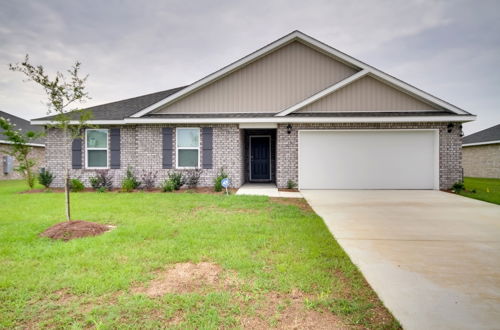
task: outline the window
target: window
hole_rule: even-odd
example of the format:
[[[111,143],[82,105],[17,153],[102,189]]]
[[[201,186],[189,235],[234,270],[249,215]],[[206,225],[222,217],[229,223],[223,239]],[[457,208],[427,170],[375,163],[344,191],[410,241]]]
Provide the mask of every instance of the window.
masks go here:
[[[108,168],[108,129],[87,129],[85,138],[86,144],[86,168]]]
[[[197,168],[199,165],[200,132],[199,128],[176,128],[176,150],[177,168]]]

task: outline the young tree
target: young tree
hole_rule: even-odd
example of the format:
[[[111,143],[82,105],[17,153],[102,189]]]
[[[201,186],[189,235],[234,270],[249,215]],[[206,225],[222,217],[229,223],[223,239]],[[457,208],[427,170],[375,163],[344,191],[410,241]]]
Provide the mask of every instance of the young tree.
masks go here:
[[[80,69],[81,63],[77,61],[70,69],[66,71],[66,75],[58,71],[53,79],[46,73],[42,65],[34,65],[30,63],[28,54],[22,63],[9,64],[9,70],[17,72],[21,72],[28,78],[27,81],[32,81],[42,87],[47,96],[48,115],[53,115],[52,124],[48,125],[51,128],[59,129],[63,132],[65,163],[64,161],[65,181],[65,191],[66,217],[69,222],[71,220],[69,187],[70,175],[70,169],[67,162],[70,158],[70,146],[73,139],[77,138],[81,138],[83,128],[88,126],[86,122],[91,118],[91,113],[75,107],[76,104],[84,102],[90,98],[85,89],[85,85],[88,75],[80,78]]]
[[[5,151],[9,155],[14,157],[18,161],[18,166],[14,170],[20,173],[26,181],[30,189],[34,188],[35,175],[33,172],[33,168],[36,164],[36,162],[33,158],[29,157],[33,147],[28,145],[43,134],[41,131],[36,133],[32,131],[22,132],[21,129],[16,129],[14,124],[7,119],[0,117],[0,128],[4,129],[3,134],[11,144]]]

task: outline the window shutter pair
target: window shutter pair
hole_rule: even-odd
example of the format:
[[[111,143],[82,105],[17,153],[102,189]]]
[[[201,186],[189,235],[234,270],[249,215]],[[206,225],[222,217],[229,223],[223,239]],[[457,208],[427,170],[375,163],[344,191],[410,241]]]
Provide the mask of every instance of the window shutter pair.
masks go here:
[[[120,143],[120,128],[113,128],[109,130],[110,138],[110,168],[115,169],[119,169],[121,164],[120,151],[121,148]],[[77,138],[72,141],[72,169],[82,169],[82,144],[83,142],[81,138]]]
[[[210,127],[203,127],[202,130],[202,140],[203,144],[201,149],[202,155],[202,169],[211,169],[213,166],[213,129]],[[169,169],[173,168],[173,161],[172,157],[173,151],[173,128],[167,127],[162,129],[162,140],[163,144],[162,149],[162,167],[165,169]]]
[[[204,127],[202,130],[202,139],[203,143],[202,150],[202,169],[211,169],[213,166],[213,129],[210,127]],[[162,167],[165,169],[171,169],[173,166],[172,156],[173,150],[173,128],[167,127],[162,129]],[[110,130],[110,155],[111,161],[109,166],[113,169],[120,169],[120,128],[114,128]],[[82,138],[73,139],[72,146],[72,169],[82,169]]]

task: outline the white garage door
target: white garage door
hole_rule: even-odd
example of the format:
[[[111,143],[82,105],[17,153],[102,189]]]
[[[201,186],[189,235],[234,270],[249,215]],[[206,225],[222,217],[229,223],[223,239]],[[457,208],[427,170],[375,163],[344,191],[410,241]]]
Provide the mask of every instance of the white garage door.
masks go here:
[[[299,134],[299,188],[304,189],[438,189],[438,135],[436,130],[415,130],[393,131],[389,130],[325,131],[307,131],[301,130]]]

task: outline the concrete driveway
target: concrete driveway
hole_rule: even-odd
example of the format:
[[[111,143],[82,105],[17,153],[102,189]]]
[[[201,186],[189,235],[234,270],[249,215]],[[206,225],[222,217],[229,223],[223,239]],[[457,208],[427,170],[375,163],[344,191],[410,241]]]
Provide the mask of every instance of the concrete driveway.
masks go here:
[[[323,219],[332,233],[362,272],[367,280],[385,304],[406,329],[500,329],[500,206],[438,191],[401,191],[305,190],[302,193],[312,207]]]

